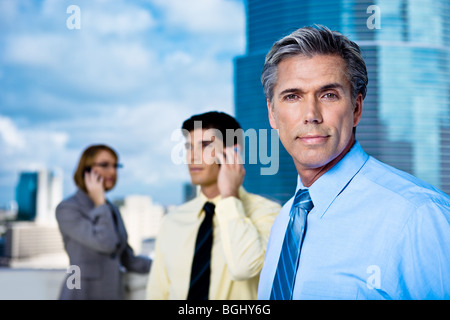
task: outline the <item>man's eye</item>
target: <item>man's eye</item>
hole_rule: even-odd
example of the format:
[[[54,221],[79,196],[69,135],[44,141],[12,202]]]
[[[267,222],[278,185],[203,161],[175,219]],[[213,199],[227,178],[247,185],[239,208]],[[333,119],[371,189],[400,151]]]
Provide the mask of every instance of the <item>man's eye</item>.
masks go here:
[[[298,99],[298,96],[294,94],[288,94],[290,95],[286,95],[284,99],[287,101],[294,101]]]
[[[323,97],[328,100],[337,100],[338,98],[338,96],[336,94],[332,93],[328,93],[323,96]]]

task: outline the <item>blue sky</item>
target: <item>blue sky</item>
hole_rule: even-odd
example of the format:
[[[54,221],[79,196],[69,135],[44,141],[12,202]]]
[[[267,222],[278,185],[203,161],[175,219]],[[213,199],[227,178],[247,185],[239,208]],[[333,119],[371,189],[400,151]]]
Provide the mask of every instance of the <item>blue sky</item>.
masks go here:
[[[64,182],[64,197],[75,191],[72,174],[83,149],[90,144],[107,143],[116,149],[124,166],[119,173],[119,180],[115,189],[107,195],[111,200],[130,194],[143,194],[151,196],[155,202],[166,205],[182,203],[182,184],[190,180],[185,165],[172,163],[171,152],[178,142],[172,135],[190,115],[211,110],[218,110],[234,114],[233,93],[233,58],[245,52],[245,10],[243,1],[235,0],[89,0],[83,1],[69,0],[0,0],[0,208],[15,199],[15,189],[20,172],[45,168],[62,170]],[[81,29],[67,28],[66,21],[71,15],[65,11],[72,3],[80,7]]]

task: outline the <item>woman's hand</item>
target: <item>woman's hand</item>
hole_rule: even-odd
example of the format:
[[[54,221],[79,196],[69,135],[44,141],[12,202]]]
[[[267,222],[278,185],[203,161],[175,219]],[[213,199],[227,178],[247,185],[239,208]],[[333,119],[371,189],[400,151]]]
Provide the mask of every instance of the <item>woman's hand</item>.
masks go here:
[[[88,192],[88,195],[94,203],[96,207],[106,203],[105,190],[103,184],[103,177],[101,176],[93,170],[90,172],[85,172],[85,176],[84,174],[86,188]]]

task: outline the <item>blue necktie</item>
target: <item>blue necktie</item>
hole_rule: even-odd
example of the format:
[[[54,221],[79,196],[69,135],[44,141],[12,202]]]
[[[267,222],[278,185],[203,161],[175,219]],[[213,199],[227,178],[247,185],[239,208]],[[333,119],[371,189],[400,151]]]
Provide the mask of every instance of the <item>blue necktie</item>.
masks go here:
[[[291,300],[298,264],[302,243],[306,228],[307,215],[313,207],[313,204],[307,189],[301,189],[296,193],[290,213],[290,219],[287,227],[283,244],[274,280],[270,298],[272,300]]]

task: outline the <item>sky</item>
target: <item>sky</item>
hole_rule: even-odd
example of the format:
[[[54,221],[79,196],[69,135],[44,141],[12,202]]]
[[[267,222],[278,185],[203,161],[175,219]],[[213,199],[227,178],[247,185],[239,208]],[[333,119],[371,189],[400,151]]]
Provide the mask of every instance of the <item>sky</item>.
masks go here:
[[[234,116],[233,59],[245,53],[245,10],[243,0],[85,0],[0,0],[0,207],[7,207],[15,198],[15,189],[21,172],[34,171],[45,168],[63,176],[63,196],[67,197],[76,191],[72,176],[82,151],[90,144],[107,143],[119,153],[119,161],[125,166],[119,171],[118,184],[106,195],[113,200],[136,194],[150,196],[154,202],[164,205],[183,203],[183,184],[190,181],[186,165],[172,160],[172,152],[182,141],[179,131],[183,121],[192,115],[213,110],[224,111]],[[73,11],[71,5],[76,5],[80,12]]]

